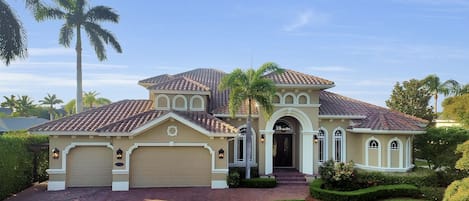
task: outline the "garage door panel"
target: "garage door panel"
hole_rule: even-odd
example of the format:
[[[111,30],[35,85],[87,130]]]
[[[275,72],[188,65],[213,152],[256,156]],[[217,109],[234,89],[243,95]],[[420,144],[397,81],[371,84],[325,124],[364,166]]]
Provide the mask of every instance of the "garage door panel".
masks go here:
[[[206,149],[199,147],[140,147],[132,152],[130,166],[130,183],[131,187],[166,187],[189,186],[210,186],[211,179],[211,158],[209,153]]]
[[[68,155],[67,166],[67,187],[77,187],[100,186],[111,186],[112,180],[112,150],[106,147],[78,147],[70,150]]]

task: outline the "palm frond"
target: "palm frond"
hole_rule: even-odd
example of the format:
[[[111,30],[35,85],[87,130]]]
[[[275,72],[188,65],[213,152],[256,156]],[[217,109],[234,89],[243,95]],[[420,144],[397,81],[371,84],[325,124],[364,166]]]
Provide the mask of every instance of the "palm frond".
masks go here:
[[[265,62],[256,72],[256,76],[259,77],[271,72],[280,73],[284,72],[284,69],[280,68],[276,63],[272,62]]]
[[[111,44],[111,45],[118,53],[122,53],[122,50],[120,45],[115,38],[113,34],[109,31],[94,23],[88,22],[86,22],[82,25],[91,30],[93,30],[93,32],[97,34],[98,37],[102,39],[106,44]]]
[[[236,114],[238,110],[244,102],[245,101],[247,97],[245,93],[243,93],[243,91],[238,88],[233,88],[231,91],[229,99],[229,103],[228,106],[231,117],[235,117]]]
[[[457,94],[461,87],[459,83],[455,80],[450,79],[450,80],[445,81],[441,86],[443,94],[446,96],[450,94]]]
[[[86,20],[91,22],[100,21],[107,21],[117,23],[119,22],[119,16],[112,8],[104,6],[97,6],[92,8],[86,12],[85,17]]]
[[[106,51],[104,47],[102,39],[100,38],[98,33],[96,33],[96,31],[89,26],[84,26],[86,32],[90,41],[91,46],[93,46],[95,50],[95,52],[97,56],[100,61],[106,60]]]
[[[27,52],[26,43],[26,35],[21,23],[13,12],[8,4],[7,5],[5,1],[1,0],[0,1],[0,59],[4,61],[6,65],[9,65],[11,61],[17,58],[24,58]]]
[[[69,12],[71,12],[75,10],[76,9],[76,5],[74,1],[75,0],[55,0],[56,4],[63,8]]]
[[[74,31],[73,27],[71,27],[68,23],[64,23],[60,31],[59,42],[59,44],[61,44],[65,46],[65,47],[69,47],[74,35]]]
[[[54,8],[43,6],[41,6],[34,10],[34,15],[36,20],[38,21],[42,21],[50,19],[64,19],[66,15],[63,11],[58,8]]]

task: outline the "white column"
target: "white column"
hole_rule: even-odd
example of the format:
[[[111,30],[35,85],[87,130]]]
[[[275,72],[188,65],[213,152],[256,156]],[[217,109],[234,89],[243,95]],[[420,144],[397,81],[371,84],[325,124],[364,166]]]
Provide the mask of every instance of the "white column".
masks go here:
[[[265,158],[264,156],[265,162],[265,173],[266,175],[274,173],[273,172],[273,156],[272,152],[273,146],[273,135],[274,131],[272,130],[261,130],[260,133],[264,135],[265,135]]]
[[[313,173],[313,135],[317,133],[318,132],[312,131],[304,131],[301,133],[302,139],[302,157],[300,160],[302,161],[301,168],[301,172],[305,174],[309,174],[312,175]]]

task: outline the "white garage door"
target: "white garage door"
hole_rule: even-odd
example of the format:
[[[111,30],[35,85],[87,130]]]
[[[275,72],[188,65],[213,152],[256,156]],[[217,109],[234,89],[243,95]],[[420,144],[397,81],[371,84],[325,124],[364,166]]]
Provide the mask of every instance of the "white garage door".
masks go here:
[[[81,147],[78,147],[71,149],[68,155],[67,166],[67,179],[66,183],[68,187],[77,187],[100,186],[111,186],[112,180],[112,156],[112,150],[106,147],[90,147],[85,146]]]
[[[140,147],[132,151],[130,163],[130,187],[169,187],[192,186],[210,186],[211,180],[211,157],[209,152],[207,149],[200,147]]]

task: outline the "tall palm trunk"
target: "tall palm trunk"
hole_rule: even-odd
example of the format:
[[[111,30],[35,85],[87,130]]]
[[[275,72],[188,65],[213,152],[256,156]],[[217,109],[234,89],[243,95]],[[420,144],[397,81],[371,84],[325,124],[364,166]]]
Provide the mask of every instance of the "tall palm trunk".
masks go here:
[[[251,98],[249,98],[248,101],[248,110],[247,125],[246,140],[246,144],[245,161],[246,164],[245,165],[246,168],[245,173],[246,173],[245,178],[247,179],[251,178],[251,172],[250,161],[252,154],[252,130],[251,107]]]
[[[52,120],[50,121],[54,120],[53,110],[53,106],[51,105],[49,109],[50,119],[48,120]]]
[[[76,112],[79,113],[83,111],[82,89],[82,56],[81,37],[81,32],[80,25],[77,25],[77,40],[76,44],[77,62],[77,81],[76,100]]]
[[[434,96],[434,115],[437,116],[437,110],[438,112],[437,108],[438,102],[437,103],[438,97],[438,93],[435,93]]]

